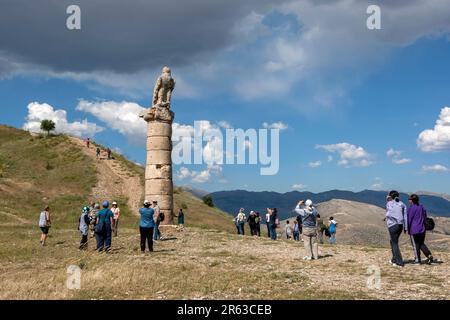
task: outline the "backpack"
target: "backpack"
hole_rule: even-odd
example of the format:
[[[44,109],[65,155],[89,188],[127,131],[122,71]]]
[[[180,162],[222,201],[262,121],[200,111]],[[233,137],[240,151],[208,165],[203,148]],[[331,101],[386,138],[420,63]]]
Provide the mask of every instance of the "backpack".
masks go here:
[[[330,232],[328,228],[326,228],[324,234],[325,232],[325,236],[330,237],[331,237],[331,236]]]
[[[427,217],[424,222],[426,232],[427,231],[432,231],[434,229],[435,225],[435,223],[433,219],[428,217]]]
[[[259,222],[259,217],[256,217],[255,219],[255,223],[258,224]]]
[[[163,212],[161,211],[160,210],[159,218],[160,222],[163,222],[165,218],[165,216]]]
[[[336,231],[336,224],[332,223],[331,223],[329,228],[329,232],[331,233],[335,233]]]

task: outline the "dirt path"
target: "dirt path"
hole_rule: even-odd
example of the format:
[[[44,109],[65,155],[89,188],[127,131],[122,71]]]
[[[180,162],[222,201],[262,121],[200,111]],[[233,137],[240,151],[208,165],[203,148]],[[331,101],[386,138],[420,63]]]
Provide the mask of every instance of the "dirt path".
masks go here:
[[[92,196],[97,202],[106,199],[111,199],[123,197],[127,197],[127,204],[129,209],[135,214],[137,214],[143,195],[144,190],[139,176],[130,171],[120,163],[120,161],[112,159],[108,160],[105,152],[103,150],[99,159],[96,158],[96,147],[92,145],[89,149],[86,147],[85,142],[77,138],[69,137],[72,142],[80,147],[84,154],[92,158],[95,162],[98,174],[98,184],[92,189]]]

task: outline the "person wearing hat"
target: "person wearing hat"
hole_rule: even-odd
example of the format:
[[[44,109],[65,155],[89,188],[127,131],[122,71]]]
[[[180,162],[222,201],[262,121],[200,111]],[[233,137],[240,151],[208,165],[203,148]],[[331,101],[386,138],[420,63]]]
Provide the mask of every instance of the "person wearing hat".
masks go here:
[[[390,243],[392,254],[392,258],[389,262],[394,266],[404,266],[404,262],[401,253],[399,245],[399,239],[402,232],[406,233],[407,229],[407,209],[404,203],[400,200],[400,196],[398,191],[392,190],[389,194],[387,198],[386,211],[385,221],[386,221],[390,237]]]
[[[115,200],[112,204],[112,206],[111,210],[113,213],[113,234],[116,238],[117,237],[118,231],[119,218],[120,214],[120,209],[116,201]]]
[[[155,225],[154,217],[155,211],[151,204],[150,200],[145,200],[143,208],[139,209],[140,219],[139,229],[140,231],[140,244],[141,252],[144,253],[146,248],[146,243],[148,244],[148,248],[151,253],[153,250],[153,236]]]
[[[302,232],[305,250],[306,254],[304,260],[318,259],[318,253],[317,230],[316,224],[318,213],[311,200],[307,199],[306,202],[303,200],[299,201],[294,211],[301,217],[303,228]]]
[[[111,227],[113,223],[113,214],[109,207],[109,202],[107,201],[102,202],[103,209],[99,211],[97,215],[97,219],[95,228],[95,232],[97,244],[97,249],[100,254],[104,249],[106,253],[109,253],[111,248],[111,234],[112,232]]]
[[[157,201],[153,199],[152,204],[153,204],[152,206],[154,211],[155,221],[155,229],[153,235],[153,240],[156,241],[161,239],[161,233],[159,229],[160,223],[161,223],[160,208]]]
[[[90,207],[86,206],[82,208],[82,213],[79,220],[79,224],[78,228],[82,236],[80,243],[79,249],[82,250],[87,249],[88,239],[90,221],[89,214],[89,208]]]

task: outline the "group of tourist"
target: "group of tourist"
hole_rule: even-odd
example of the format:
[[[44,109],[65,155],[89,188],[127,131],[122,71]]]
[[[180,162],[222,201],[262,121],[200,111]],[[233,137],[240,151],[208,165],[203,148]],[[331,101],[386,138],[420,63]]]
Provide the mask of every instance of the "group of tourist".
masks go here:
[[[87,249],[89,235],[96,238],[96,250],[99,252],[111,252],[112,236],[117,238],[120,218],[120,209],[116,201],[112,202],[111,207],[109,201],[103,201],[101,209],[100,204],[93,202],[88,206],[84,206],[81,211],[81,215],[78,222],[78,229],[81,234],[81,239],[79,249],[83,250]],[[144,200],[144,206],[139,211],[140,217],[139,228],[141,239],[140,244],[142,253],[146,251],[146,243],[150,252],[153,251],[153,242],[162,239],[160,228],[160,223],[164,221],[164,214],[160,209],[156,200],[152,201]],[[46,206],[40,215],[39,222],[39,226],[41,230],[40,244],[45,247],[47,237],[51,226],[50,211],[50,207]],[[176,216],[178,220],[178,224],[180,228],[184,228],[184,213],[181,208]]]
[[[407,207],[400,199],[400,194],[396,191],[391,191],[387,197],[386,212],[385,220],[389,231],[392,256],[390,263],[394,266],[404,266],[404,262],[399,247],[399,239],[402,233],[409,233],[415,256],[414,263],[421,264],[421,252],[427,257],[426,263],[431,264],[434,260],[431,252],[425,244],[425,239],[426,231],[434,228],[434,222],[427,215],[425,208],[419,202],[419,198],[416,194],[412,194],[408,199],[411,206]],[[304,260],[318,259],[318,243],[323,244],[323,236],[329,237],[329,244],[336,244],[336,232],[338,224],[332,215],[326,225],[317,210],[313,205],[312,200],[300,200],[294,210],[297,216],[292,225],[290,220],[286,220],[284,230],[287,240],[291,239],[304,242],[305,253]],[[252,235],[261,236],[260,227],[261,221],[259,212],[251,211],[247,218],[243,208],[241,208],[234,219],[238,234],[244,235],[244,226],[246,221],[249,225]],[[278,216],[278,212],[276,208],[267,208],[267,212],[265,218],[265,223],[267,227],[267,235],[273,240],[277,240],[277,229],[280,225],[280,220]]]

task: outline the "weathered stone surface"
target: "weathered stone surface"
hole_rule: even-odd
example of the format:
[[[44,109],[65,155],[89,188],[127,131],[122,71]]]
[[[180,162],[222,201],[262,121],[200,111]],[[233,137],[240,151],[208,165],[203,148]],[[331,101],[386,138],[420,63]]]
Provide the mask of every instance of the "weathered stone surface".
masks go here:
[[[172,135],[172,125],[168,123],[158,122],[154,121],[156,122],[150,122],[148,125],[147,135],[148,137],[157,136],[162,136],[171,137]]]
[[[172,163],[171,158],[171,151],[163,150],[153,150],[147,152],[147,165],[169,165]]]
[[[145,178],[148,179],[172,179],[172,166],[170,165],[147,165],[145,173]]]
[[[170,137],[166,136],[149,136],[147,140],[147,151],[156,150],[172,150],[172,143]]]
[[[156,106],[154,106],[149,109],[148,109],[141,115],[144,119],[146,122],[158,121],[171,124],[173,121],[175,114],[166,107]]]
[[[145,193],[147,195],[157,195],[155,194],[164,195],[173,195],[173,185],[172,180],[166,179],[148,179],[150,180],[146,180]]]

